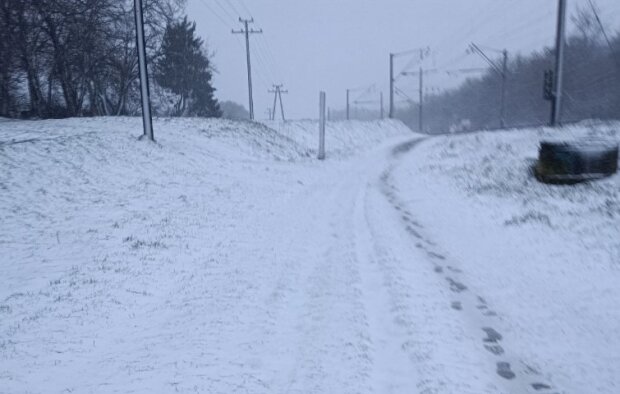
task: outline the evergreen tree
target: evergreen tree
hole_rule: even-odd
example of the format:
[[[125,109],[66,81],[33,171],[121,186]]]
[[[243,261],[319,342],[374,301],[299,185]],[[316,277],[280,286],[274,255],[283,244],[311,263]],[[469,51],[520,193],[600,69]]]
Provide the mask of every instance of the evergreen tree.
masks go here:
[[[175,107],[175,116],[188,116],[221,117],[221,111],[214,95],[215,90],[212,84],[212,69],[210,60],[205,51],[203,40],[195,35],[196,24],[188,21],[186,16],[183,20],[171,23],[167,25],[162,41],[159,58],[156,65],[155,79],[160,86],[171,91],[179,97]]]

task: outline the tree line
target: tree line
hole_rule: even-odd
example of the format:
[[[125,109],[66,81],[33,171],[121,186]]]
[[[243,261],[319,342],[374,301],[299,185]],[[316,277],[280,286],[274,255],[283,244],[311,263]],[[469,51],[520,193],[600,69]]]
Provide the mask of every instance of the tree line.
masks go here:
[[[620,119],[620,32],[605,36],[593,13],[581,9],[572,19],[575,29],[568,37],[566,46],[563,106],[561,118],[565,123],[588,119]],[[424,106],[424,131],[432,133],[454,132],[481,129],[499,128],[502,76],[490,68],[478,78],[470,78],[457,88],[446,92],[426,96]],[[555,51],[551,47],[529,55],[515,57],[509,62],[506,92],[506,125],[510,127],[547,124],[550,118],[550,102],[543,98],[543,87],[544,71],[554,69]],[[408,107],[397,112],[397,116],[414,130],[418,129],[418,103],[411,103]]]
[[[134,0],[0,0],[0,116],[13,117],[57,118],[78,116],[133,115],[140,113],[139,75],[136,49]],[[221,116],[212,84],[213,65],[203,41],[196,34],[195,25],[182,16],[186,0],[145,0],[144,5],[145,35],[151,80],[153,109],[156,114],[178,116]]]

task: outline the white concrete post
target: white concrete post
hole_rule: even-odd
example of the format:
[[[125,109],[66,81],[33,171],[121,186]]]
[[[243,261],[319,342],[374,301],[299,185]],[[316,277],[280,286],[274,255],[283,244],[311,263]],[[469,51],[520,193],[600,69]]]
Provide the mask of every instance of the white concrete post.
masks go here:
[[[326,106],[326,96],[325,92],[320,92],[320,106],[319,111],[320,109],[319,130],[319,147],[318,160],[325,160],[325,134],[326,118],[325,114]]]

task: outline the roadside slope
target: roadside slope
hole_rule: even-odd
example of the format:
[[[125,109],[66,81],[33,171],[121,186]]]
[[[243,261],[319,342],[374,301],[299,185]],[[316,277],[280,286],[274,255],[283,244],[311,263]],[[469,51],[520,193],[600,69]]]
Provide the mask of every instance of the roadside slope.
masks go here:
[[[138,140],[140,120],[128,119],[77,119],[37,122],[7,122],[6,128],[0,127],[1,149],[0,251],[3,257],[0,267],[0,389],[13,393],[38,391],[63,392],[129,391],[140,392],[322,392],[366,391],[370,384],[364,374],[368,369],[363,308],[358,285],[348,274],[358,269],[356,259],[347,259],[338,251],[352,242],[333,234],[344,228],[356,190],[345,186],[364,184],[368,165],[361,151],[375,149],[375,143],[348,150],[352,158],[319,162],[307,155],[307,148],[263,126],[246,123],[190,120],[157,120],[157,145]],[[411,135],[403,125],[399,140]]]
[[[620,278],[620,175],[594,183],[571,186],[553,186],[538,184],[530,174],[531,159],[536,158],[539,139],[560,137],[575,138],[594,136],[619,141],[618,124],[587,123],[562,130],[527,130],[440,137],[426,141],[405,157],[392,175],[399,197],[416,220],[425,226],[424,234],[437,244],[432,249],[442,255],[441,268],[451,267],[450,279],[463,285],[473,297],[463,295],[458,301],[474,330],[478,330],[482,346],[487,347],[496,363],[509,362],[518,379],[540,384],[529,389],[544,392],[560,389],[567,393],[616,393],[619,386],[620,344],[615,334],[620,328],[619,288]],[[485,328],[491,328],[502,337],[494,341]]]

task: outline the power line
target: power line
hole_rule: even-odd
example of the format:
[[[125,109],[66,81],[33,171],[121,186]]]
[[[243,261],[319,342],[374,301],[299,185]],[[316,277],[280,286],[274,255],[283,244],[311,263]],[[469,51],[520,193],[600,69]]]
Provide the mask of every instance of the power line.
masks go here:
[[[407,99],[407,102],[412,103],[416,102],[403,91],[399,88],[396,87],[395,89],[395,93],[396,93]]]
[[[443,40],[433,45],[433,48],[442,48],[449,43],[454,42],[454,37],[463,37],[463,43],[467,42],[475,31],[486,24],[486,21],[490,19],[497,19],[498,15],[497,11],[501,11],[501,9],[505,8],[505,3],[494,0],[492,5],[486,8],[484,12],[478,14],[478,21],[473,21],[474,28],[471,28],[472,24],[472,20],[467,20],[458,28],[445,36]],[[457,43],[457,47],[462,45]],[[467,31],[468,27],[470,31]]]
[[[603,25],[599,16],[599,14],[592,0],[588,0],[589,3],[595,16],[597,22],[600,28],[610,50],[617,64],[620,66],[620,61],[616,58],[612,44]]]
[[[420,61],[421,63],[427,55],[430,54],[430,47],[425,47],[423,48],[418,48],[389,54],[389,117],[393,119],[395,108],[394,96],[395,92],[396,82],[405,71],[401,71],[397,76],[394,73],[395,60],[400,57],[418,53]]]
[[[468,54],[466,51],[462,51],[464,52],[460,53],[456,56],[445,63],[441,66],[437,67],[439,69],[445,69],[453,66],[460,61],[468,56]]]
[[[279,74],[278,64],[274,55],[269,46],[268,41],[266,38],[266,35],[261,35],[257,41],[257,44],[260,48],[268,64],[275,73]]]
[[[208,3],[204,0],[200,0],[203,5],[220,21],[222,25],[226,27],[230,27],[230,23],[226,22],[225,18],[221,16],[220,12],[224,12],[227,16],[232,18],[229,10],[226,9],[219,1],[220,0],[215,0],[217,5],[220,7],[221,11],[217,11]],[[269,84],[263,76],[261,72],[257,72],[258,78],[259,76],[260,81],[265,88],[269,88]],[[244,48],[242,41],[236,36],[235,36],[237,44],[242,48]]]
[[[255,40],[255,46],[256,74],[261,85],[267,89],[270,85],[269,80],[276,80],[277,68],[277,63],[269,48],[266,39],[261,34],[260,39]],[[222,9],[224,13],[232,19],[236,18],[232,15],[242,15],[242,10],[250,19],[248,20],[253,20],[251,12],[242,0],[237,2],[241,7],[237,6],[232,0],[215,0],[217,5]],[[253,76],[250,72],[248,80]],[[251,69],[251,64],[248,59],[248,64]],[[246,49],[249,48],[246,41]],[[253,96],[251,99],[253,107]],[[204,3],[205,0],[200,0]],[[249,111],[252,113],[255,111]]]
[[[506,49],[502,50],[486,47],[482,47],[471,42],[470,47],[471,51],[477,53],[484,58],[495,72],[499,74],[502,80],[501,88],[500,113],[500,128],[505,128],[506,123],[505,120],[505,112],[506,90],[508,59],[508,52]],[[494,61],[491,60],[481,48],[486,48],[486,50],[502,54],[502,62],[501,66]]]
[[[212,14],[216,16],[217,18],[224,26],[228,27],[231,25],[230,24],[226,22],[224,18],[218,13],[220,12],[216,12],[215,9],[210,6],[206,1],[207,0],[200,0],[200,1],[204,6],[210,10]]]
[[[248,15],[251,15],[252,14],[246,5],[243,0],[238,0],[238,1],[241,5],[243,9],[247,12]]]
[[[418,55],[417,57],[413,57],[407,64],[406,66],[402,68],[401,72],[398,73],[395,78],[397,81],[402,76],[404,72],[408,70],[412,67],[421,63],[431,54],[430,47],[426,47],[418,50],[409,51],[409,53],[417,53]]]
[[[496,39],[505,40],[509,38],[513,38],[518,35],[522,35],[525,28],[528,28],[529,32],[532,33],[532,26],[536,25],[540,22],[545,21],[553,14],[553,10],[548,10],[548,11],[532,19],[526,20],[519,24],[515,26],[494,37]]]
[[[275,80],[274,76],[263,53],[260,48],[258,44],[258,40],[255,40],[255,45],[254,47],[256,56],[255,56],[257,64],[258,64],[259,68],[265,71],[267,75],[267,78],[272,81]],[[267,87],[271,86],[267,83]],[[261,74],[260,72],[257,74]]]
[[[233,11],[235,15],[242,15],[242,13],[238,11],[238,10],[230,0],[224,0],[230,7]],[[250,16],[249,14],[248,16]]]
[[[479,14],[477,20],[473,22],[469,20],[461,27],[452,31],[444,40],[432,46],[435,48],[443,48],[446,44],[453,43],[457,43],[461,40],[454,41],[454,37],[463,37],[463,47],[481,27],[486,26],[488,21],[500,18],[500,14],[512,14],[517,10],[514,8],[522,5],[518,2],[512,2],[508,3],[501,1],[492,1],[489,5],[483,12]],[[528,36],[536,35],[536,39],[535,43],[543,42],[547,42],[547,36],[541,41],[541,35],[532,30],[532,26],[545,19],[554,11],[551,9],[546,10],[544,14],[540,15],[540,7],[535,11],[523,11],[523,18],[518,18],[521,23],[511,26],[510,29],[498,35],[493,35],[494,39],[510,37],[514,36],[513,32],[523,36],[526,31]],[[443,67],[451,67],[455,64],[463,60],[464,56],[459,55],[444,63]],[[536,16],[533,18],[527,18],[531,14]]]
[[[363,91],[353,102],[361,100],[361,98],[365,97],[366,95],[371,93],[375,91],[376,89],[376,84],[371,84],[373,85],[370,85],[366,88]]]
[[[220,1],[221,0],[214,0],[216,5],[230,18],[231,22],[235,20],[235,13],[231,13],[226,7],[224,7]]]
[[[260,59],[261,63],[268,75],[271,80],[272,81],[276,80],[275,76],[275,70],[276,66],[273,60],[269,56],[264,48],[263,41],[260,39],[255,40],[257,55]],[[262,38],[262,34],[260,37]]]

